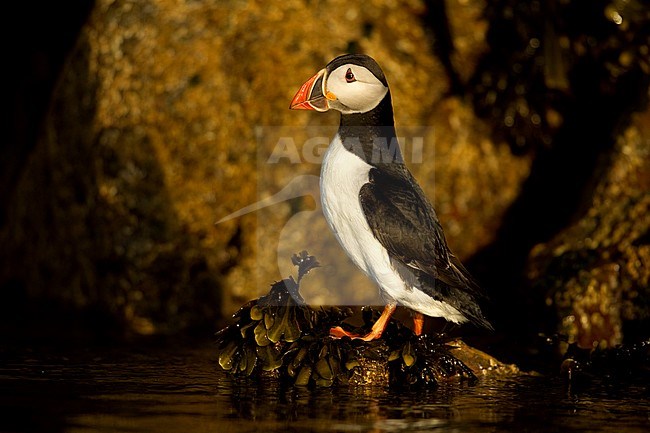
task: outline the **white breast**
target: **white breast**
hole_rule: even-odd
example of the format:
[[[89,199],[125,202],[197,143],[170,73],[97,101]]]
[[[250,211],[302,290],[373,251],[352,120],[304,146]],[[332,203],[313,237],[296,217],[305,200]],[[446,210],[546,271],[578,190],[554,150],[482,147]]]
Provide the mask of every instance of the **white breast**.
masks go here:
[[[322,208],[327,221],[339,242],[355,264],[383,288],[398,285],[403,283],[395,274],[390,263],[387,251],[377,240],[374,236],[363,213],[359,198],[359,193],[362,186],[368,182],[368,173],[372,167],[360,158],[343,147],[338,133],[331,143],[325,155],[321,171],[321,179],[320,183]]]
[[[433,317],[444,317],[448,320],[458,323],[466,321],[465,317],[454,308],[445,303],[436,301],[418,289],[407,287],[402,279],[391,264],[388,252],[374,236],[364,215],[359,198],[360,188],[369,181],[368,175],[372,166],[344,148],[338,133],[330,144],[323,161],[320,184],[322,208],[325,217],[337,239],[353,262],[365,273],[379,285],[383,296],[400,304]]]

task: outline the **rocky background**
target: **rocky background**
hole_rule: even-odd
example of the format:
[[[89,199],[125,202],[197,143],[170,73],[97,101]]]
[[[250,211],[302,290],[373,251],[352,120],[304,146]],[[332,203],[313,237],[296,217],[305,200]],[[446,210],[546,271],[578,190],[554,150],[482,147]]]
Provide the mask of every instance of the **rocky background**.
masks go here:
[[[502,340],[528,343],[532,334],[559,332],[584,347],[607,346],[648,336],[650,314],[649,263],[650,111],[647,104],[650,79],[650,8],[641,0],[575,0],[535,1],[423,0],[350,2],[341,0],[265,2],[261,1],[81,0],[19,11],[24,37],[10,48],[15,55],[9,117],[0,164],[0,284],[3,334],[42,336],[54,329],[95,338],[212,333],[243,302],[260,295],[291,270],[289,254],[306,248],[326,265],[305,279],[307,299],[315,303],[370,302],[375,289],[348,263],[328,233],[309,182],[320,171],[317,162],[304,160],[267,163],[281,137],[291,136],[299,152],[308,138],[335,130],[338,115],[288,111],[287,105],[301,84],[339,53],[364,52],[379,60],[390,82],[398,131],[417,131],[424,138],[423,161],[408,164],[435,204],[450,244],[491,294],[490,314]],[[307,180],[289,200],[215,225],[231,213],[278,193],[299,176]]]

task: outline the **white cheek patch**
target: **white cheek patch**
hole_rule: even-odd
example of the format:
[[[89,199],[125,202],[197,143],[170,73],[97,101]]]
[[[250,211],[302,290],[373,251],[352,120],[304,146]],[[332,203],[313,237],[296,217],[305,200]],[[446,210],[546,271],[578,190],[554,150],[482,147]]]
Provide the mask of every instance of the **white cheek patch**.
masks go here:
[[[327,81],[327,91],[332,92],[340,103],[351,112],[368,112],[377,106],[388,92],[388,88],[381,83],[372,73],[365,68],[355,65],[343,65],[330,74]],[[351,69],[355,76],[356,80],[350,83],[346,82],[345,75],[348,69]]]
[[[362,112],[366,112],[371,110],[379,104],[386,94],[388,89],[381,84],[371,84],[358,81],[357,82],[349,83],[344,91],[338,93],[334,92],[342,104],[350,108],[355,111]]]

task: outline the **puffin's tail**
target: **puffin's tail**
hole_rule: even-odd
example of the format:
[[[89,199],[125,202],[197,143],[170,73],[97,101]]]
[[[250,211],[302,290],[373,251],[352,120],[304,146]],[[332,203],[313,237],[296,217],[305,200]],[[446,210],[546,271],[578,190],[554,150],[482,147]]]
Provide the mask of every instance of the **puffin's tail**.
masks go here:
[[[450,270],[453,274],[453,278],[437,278],[437,284],[449,286],[450,297],[461,300],[457,305],[451,304],[456,308],[472,322],[476,325],[491,330],[495,329],[483,314],[480,305],[488,302],[488,296],[459,260],[452,254],[450,254]],[[451,280],[452,285],[443,280]],[[441,273],[441,275],[448,276]]]
[[[407,266],[397,260],[392,260],[392,264],[408,285],[422,291],[435,300],[443,302],[453,307],[471,322],[477,326],[491,330],[495,330],[483,313],[480,305],[487,301],[487,296],[456,257],[450,255],[450,265],[447,269],[439,270],[433,275],[420,269]]]

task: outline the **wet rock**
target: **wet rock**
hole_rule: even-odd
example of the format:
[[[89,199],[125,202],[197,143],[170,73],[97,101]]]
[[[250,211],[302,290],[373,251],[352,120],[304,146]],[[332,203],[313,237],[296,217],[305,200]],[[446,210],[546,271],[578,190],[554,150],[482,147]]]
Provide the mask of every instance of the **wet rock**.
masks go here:
[[[650,376],[650,339],[631,344],[621,345],[605,349],[598,348],[594,349],[588,349],[580,348],[577,343],[569,344],[560,367],[560,373],[570,383],[583,384],[592,380],[597,380],[607,378],[612,378],[617,381],[629,379],[636,380],[647,380]]]
[[[650,111],[632,115],[632,123],[618,138],[606,170],[599,175],[592,199],[587,203],[585,212],[578,220],[548,243],[539,245],[532,251],[528,275],[534,289],[545,294],[552,320],[548,325],[567,337],[569,343],[575,343],[582,348],[613,347],[622,343],[647,337],[647,328],[650,317],[650,247],[649,242],[650,220],[647,216],[650,206]]]
[[[510,375],[525,374],[514,364],[508,364],[498,361],[497,359],[482,351],[465,344],[462,340],[458,339],[448,343],[449,346],[453,348],[453,355],[461,362],[478,376],[488,376],[501,375],[506,376]]]

